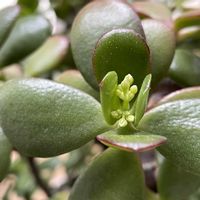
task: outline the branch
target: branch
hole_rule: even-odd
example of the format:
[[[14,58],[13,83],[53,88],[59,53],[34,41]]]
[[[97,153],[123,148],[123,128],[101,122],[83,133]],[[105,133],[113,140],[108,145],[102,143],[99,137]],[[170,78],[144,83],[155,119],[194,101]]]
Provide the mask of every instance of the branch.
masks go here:
[[[40,173],[35,162],[34,158],[30,157],[28,157],[27,160],[29,164],[31,170],[37,184],[46,194],[49,198],[53,196],[53,193],[52,193],[50,188],[48,186],[42,179],[40,175]]]

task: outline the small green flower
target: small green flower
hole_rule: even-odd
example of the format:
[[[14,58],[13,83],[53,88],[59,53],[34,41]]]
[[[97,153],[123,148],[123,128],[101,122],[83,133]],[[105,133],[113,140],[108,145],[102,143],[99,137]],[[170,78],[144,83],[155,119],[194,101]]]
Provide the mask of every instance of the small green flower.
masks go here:
[[[123,81],[118,85],[118,77],[116,72],[110,72],[103,78],[100,90],[102,107],[103,113],[105,118],[108,123],[113,125],[119,128],[126,127],[130,122],[135,128],[136,123],[143,115],[145,111],[146,105],[142,102],[147,102],[150,87],[151,75],[146,76],[143,83],[139,93],[136,100],[135,97],[138,91],[138,87],[135,85],[133,85],[134,79],[131,74],[126,75]]]

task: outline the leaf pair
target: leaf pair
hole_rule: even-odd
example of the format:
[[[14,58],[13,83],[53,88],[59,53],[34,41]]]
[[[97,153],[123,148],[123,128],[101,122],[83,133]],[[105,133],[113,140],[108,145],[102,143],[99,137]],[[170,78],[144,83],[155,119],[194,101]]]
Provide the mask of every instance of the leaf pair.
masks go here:
[[[107,133],[97,136],[97,139],[106,145],[117,148],[127,151],[144,151],[149,150],[158,146],[165,142],[166,138],[161,136],[151,135],[151,133],[147,133],[142,132],[137,128],[138,124],[142,118],[146,109],[150,87],[151,79],[151,75],[147,75],[143,82],[138,95],[136,99],[133,99],[134,102],[131,103],[132,99],[128,102],[128,106],[124,109],[124,104],[127,97],[128,99],[132,88],[136,87],[129,85],[133,83],[133,78],[129,75],[126,76],[122,82],[118,86],[118,77],[116,72],[109,72],[104,78],[101,83],[100,87],[101,105],[105,120],[110,124],[114,126],[113,129],[117,130],[108,131]],[[120,124],[122,120],[126,120],[126,124]],[[133,121],[129,121],[128,117],[133,117]],[[116,94],[120,92],[122,92],[121,97]],[[123,115],[125,113],[129,113],[129,115]],[[123,90],[118,91],[120,87]],[[121,112],[122,116],[119,116]]]
[[[49,22],[43,16],[37,15],[22,17],[18,19],[20,12],[20,8],[17,6],[11,6],[13,7],[8,7],[0,11],[0,68],[13,63],[17,62],[29,54],[42,44],[45,40],[51,33],[51,28]]]

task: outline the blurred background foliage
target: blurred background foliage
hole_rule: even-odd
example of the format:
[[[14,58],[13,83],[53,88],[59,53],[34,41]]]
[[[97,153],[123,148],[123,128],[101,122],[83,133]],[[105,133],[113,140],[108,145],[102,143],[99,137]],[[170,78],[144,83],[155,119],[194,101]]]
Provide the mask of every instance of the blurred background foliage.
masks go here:
[[[46,18],[51,23],[51,31],[47,40],[36,49],[16,62],[0,68],[0,84],[10,79],[22,77],[42,77],[47,78],[76,87],[86,92],[99,99],[98,93],[92,88],[87,83],[76,69],[71,50],[70,44],[69,35],[74,18],[78,12],[90,0],[9,0],[4,1],[0,1],[0,9],[6,8],[7,6],[19,4],[21,11],[18,17],[27,17],[25,16],[40,14]],[[11,200],[20,200],[27,199],[43,200],[47,199],[58,200],[66,199],[71,187],[79,174],[83,171],[93,157],[102,152],[105,147],[94,141],[70,153],[56,157],[47,159],[35,158],[25,158],[13,149],[11,156],[12,163],[8,175],[0,185],[0,199]],[[185,13],[192,12],[195,16],[196,11],[200,12],[200,0],[152,0],[150,2],[163,4],[164,10],[168,9],[172,17],[173,23],[176,27],[176,48],[175,56],[166,79],[159,84],[151,98],[149,108],[163,95],[169,92],[169,87],[165,87],[166,84],[171,83],[170,87],[177,88],[200,85],[200,14],[196,14],[198,22],[194,23],[184,24],[184,19],[181,21]],[[150,5],[147,10],[143,9],[141,11],[135,2],[149,2],[149,1],[126,0],[134,7],[141,19],[148,18],[159,18],[163,16],[162,12],[155,12],[154,7]],[[144,169],[147,163],[153,163],[153,173],[155,174],[158,165],[154,157],[152,160],[144,159]],[[196,200],[200,199],[200,190],[199,190],[188,200]],[[162,95],[158,92],[160,87],[164,88]],[[149,174],[149,168],[145,172]]]

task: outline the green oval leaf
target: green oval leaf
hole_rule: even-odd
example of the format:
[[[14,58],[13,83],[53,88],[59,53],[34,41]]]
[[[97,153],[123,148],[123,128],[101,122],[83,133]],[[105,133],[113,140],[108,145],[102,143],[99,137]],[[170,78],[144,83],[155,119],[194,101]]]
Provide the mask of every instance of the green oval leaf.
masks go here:
[[[159,104],[161,104],[173,101],[187,99],[200,99],[200,87],[198,86],[196,87],[195,87],[186,88],[173,92],[161,99],[161,101],[159,101]]]
[[[158,180],[158,190],[162,200],[175,200],[179,199],[184,200],[188,200],[190,195],[197,191],[197,190],[200,186],[200,177],[187,172],[180,168],[174,165],[169,161],[168,160],[164,160],[159,171]]]
[[[54,81],[61,83],[71,86],[84,92],[92,96],[96,99],[99,100],[99,93],[95,90],[86,82],[81,74],[78,70],[66,70],[66,71],[62,73],[55,77]]]
[[[174,164],[179,166],[186,170],[196,174],[200,174],[200,133],[199,135],[200,129],[200,99],[191,99],[187,100],[182,100],[170,102],[159,106],[154,108],[145,114],[141,120],[139,126],[140,129],[155,134],[161,135],[167,138],[167,143],[158,148],[158,149],[163,155],[174,163]]]
[[[11,149],[12,149],[10,144],[8,140],[4,134],[2,129],[0,126],[0,183],[6,175],[8,171],[10,163],[10,157]]]
[[[15,147],[22,153],[29,156],[40,157],[45,157],[54,156],[71,151],[90,141],[92,139],[97,135],[105,132],[108,128],[104,121],[100,105],[95,99],[79,90],[61,84],[46,80],[40,79],[24,79],[8,81],[0,89],[0,94],[1,98],[0,103],[0,122],[5,133],[8,137],[14,147]]]
[[[39,15],[34,15],[36,16],[29,16],[18,19],[13,28],[7,39],[3,45],[0,50],[0,67],[11,64],[20,60],[39,47],[50,34],[51,30],[49,22],[44,17]]]
[[[190,42],[191,40],[195,42],[197,39],[197,41],[200,40],[200,26],[191,26],[193,27],[189,27],[181,29],[177,34],[177,42],[180,44],[186,42]]]
[[[71,40],[72,50],[75,62],[77,66],[85,78],[93,87],[98,88],[98,84],[93,72],[92,57],[93,52],[98,41],[104,34],[114,29],[125,28],[133,30],[138,33],[144,36],[144,34],[139,18],[130,6],[124,2],[120,1],[112,0],[103,0],[99,1],[94,1],[85,6],[79,13],[74,20],[71,32]]]
[[[186,27],[200,25],[200,11],[198,8],[197,10],[193,10],[185,12],[175,18],[174,23],[176,29],[179,30]]]
[[[97,44],[94,52],[93,59],[94,72],[98,82],[100,82],[106,74],[110,71],[116,71],[120,83],[124,79],[125,75],[130,74],[134,76],[134,83],[139,86],[141,85],[144,78],[148,73],[150,64],[149,61],[149,51],[148,47],[143,39],[139,34],[132,30],[128,29],[116,29],[107,33],[99,40]]]
[[[142,23],[145,32],[146,38],[147,43],[150,49],[151,56],[152,76],[152,85],[155,87],[161,79],[167,76],[169,68],[173,58],[175,50],[175,47],[176,41],[174,32],[167,26],[159,21],[153,20],[147,19],[149,20],[143,20]]]
[[[0,46],[2,45],[6,38],[9,34],[9,33],[12,28],[12,27],[16,21],[18,16],[19,16],[20,12],[20,7],[16,5],[17,6],[13,6],[7,7],[5,8],[0,11]]]
[[[101,155],[95,159],[83,175],[79,177],[72,190],[69,200],[104,200],[117,200],[115,199],[123,200],[127,199],[140,200],[145,200],[144,196],[145,190],[143,173],[137,156],[136,154],[113,149],[108,149]]]
[[[109,132],[97,136],[97,139],[104,144],[108,146],[120,149],[125,151],[134,152],[141,152],[151,150],[157,147],[166,142],[166,138],[162,136],[154,135],[150,135],[149,133],[139,132],[129,135],[120,135],[113,131],[109,131]]]
[[[188,50],[187,50],[180,49],[176,50],[174,58],[172,63],[170,67],[169,74],[171,78],[181,85],[186,86],[191,86],[200,85],[200,62],[200,58],[192,53],[192,52]]]
[[[31,77],[35,77],[40,76],[57,67],[64,58],[66,54],[69,47],[69,42],[67,38],[67,37],[57,35],[57,36],[50,37],[44,44],[27,58],[22,62],[22,63],[24,70],[25,76]]]

